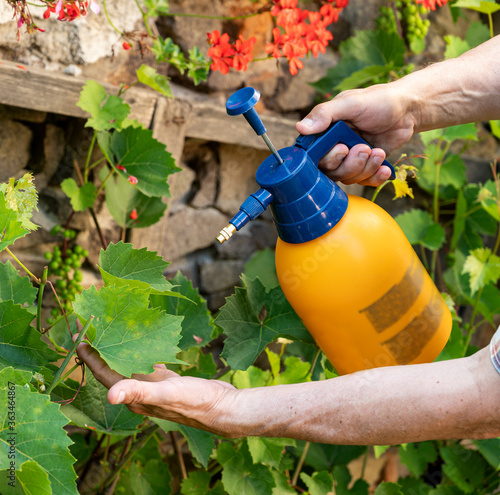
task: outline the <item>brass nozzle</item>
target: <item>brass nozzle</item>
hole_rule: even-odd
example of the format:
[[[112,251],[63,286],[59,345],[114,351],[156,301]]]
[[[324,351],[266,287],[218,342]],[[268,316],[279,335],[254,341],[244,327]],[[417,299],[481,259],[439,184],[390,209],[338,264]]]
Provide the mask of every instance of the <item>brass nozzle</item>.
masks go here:
[[[217,241],[221,244],[230,239],[235,232],[237,231],[236,227],[232,224],[230,224],[223,229],[222,229],[218,237],[217,236]]]

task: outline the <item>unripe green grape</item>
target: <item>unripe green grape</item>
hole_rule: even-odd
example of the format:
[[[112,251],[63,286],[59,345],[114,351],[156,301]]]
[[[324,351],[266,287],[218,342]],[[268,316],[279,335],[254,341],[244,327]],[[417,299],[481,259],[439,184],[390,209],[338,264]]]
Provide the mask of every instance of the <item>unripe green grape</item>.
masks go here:
[[[84,249],[82,253],[82,256],[85,258],[87,258],[89,254],[88,250]]]
[[[49,251],[48,251],[44,253],[44,258],[49,261],[53,259],[53,253]]]
[[[50,270],[57,270],[59,267],[60,266],[58,262],[56,261],[52,261],[49,265]]]
[[[57,318],[59,316],[60,312],[61,311],[57,308],[53,308],[50,312],[51,315],[55,318]]]
[[[82,254],[83,250],[83,249],[80,245],[76,245],[74,248],[74,252],[78,254]]]
[[[60,254],[61,252],[60,248],[58,247],[60,246],[55,245],[53,249],[53,253],[56,254]]]
[[[75,270],[74,276],[74,280],[78,282],[81,282],[83,279],[83,273],[81,271],[77,270]]]
[[[67,287],[67,281],[64,279],[58,279],[56,282],[56,288],[61,289],[63,289]]]
[[[53,325],[54,324],[56,320],[54,318],[48,317],[50,318],[46,318],[48,319],[46,320],[49,325]]]
[[[61,231],[61,227],[60,225],[56,225],[51,229],[50,233],[55,236],[56,235]]]

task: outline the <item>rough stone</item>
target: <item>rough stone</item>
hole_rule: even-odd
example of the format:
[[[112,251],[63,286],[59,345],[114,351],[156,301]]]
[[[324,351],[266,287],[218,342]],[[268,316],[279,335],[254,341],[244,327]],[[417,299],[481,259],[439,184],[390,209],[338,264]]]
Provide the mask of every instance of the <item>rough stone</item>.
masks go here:
[[[196,260],[190,257],[186,257],[177,260],[171,263],[165,271],[164,276],[169,279],[173,278],[179,272],[193,283],[193,286],[196,287],[199,285],[199,280]]]
[[[329,49],[325,54],[321,54],[317,59],[312,57],[304,61],[304,68],[300,70],[295,76],[287,78],[287,87],[279,91],[275,100],[279,107],[277,110],[287,112],[296,111],[313,106],[317,94],[315,89],[307,83],[318,80],[326,75],[328,68],[333,67],[338,63],[339,56]],[[283,70],[288,71],[288,65],[283,63]]]
[[[171,213],[169,218],[167,232],[164,243],[164,247],[162,255],[167,261],[174,261],[190,253],[213,245],[220,230],[227,225],[229,218],[213,208],[209,208],[201,210],[186,207]]]
[[[197,167],[198,171],[197,178],[199,185],[199,189],[191,202],[191,205],[196,208],[202,208],[210,206],[213,206],[216,198],[219,176],[219,166],[214,152],[210,148],[206,147],[200,152],[200,162]]]
[[[232,216],[238,211],[239,207],[249,194],[255,192],[258,188],[255,178],[255,174],[257,169],[263,160],[271,154],[267,151],[239,146],[221,144],[219,153],[220,163],[220,178],[219,193],[216,204],[218,208]]]
[[[230,289],[239,283],[241,274],[244,268],[244,261],[238,260],[220,260],[205,264],[200,267],[201,290],[207,293],[212,293]]]
[[[183,207],[192,190],[193,184],[196,178],[196,172],[184,163],[177,163],[176,165],[183,170],[171,176],[169,180],[171,197],[172,197],[171,204],[171,212]]]
[[[47,115],[46,112],[41,112],[30,109],[24,108],[20,108],[12,106],[4,105],[0,105],[0,119],[4,119],[4,118],[21,121],[35,123],[41,123],[45,121]]]
[[[56,171],[64,155],[65,139],[65,134],[63,129],[52,124],[47,124],[45,131],[45,135],[43,143],[45,159],[45,165],[44,163],[43,173],[48,181],[49,181]]]
[[[6,119],[0,119],[0,157],[2,157],[2,165],[0,169],[0,182],[5,182],[11,177],[17,176],[20,171],[25,168],[30,158],[30,145],[32,138],[32,131],[24,125],[18,122]]]

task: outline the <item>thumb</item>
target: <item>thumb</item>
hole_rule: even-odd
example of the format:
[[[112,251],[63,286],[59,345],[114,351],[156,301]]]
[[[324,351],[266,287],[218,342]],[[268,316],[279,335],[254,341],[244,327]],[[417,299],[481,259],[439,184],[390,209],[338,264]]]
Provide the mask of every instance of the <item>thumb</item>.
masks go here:
[[[121,380],[110,388],[107,395],[108,402],[112,404],[125,404],[130,405],[137,404],[154,405],[159,402],[158,382],[143,381],[132,379],[125,379]]]

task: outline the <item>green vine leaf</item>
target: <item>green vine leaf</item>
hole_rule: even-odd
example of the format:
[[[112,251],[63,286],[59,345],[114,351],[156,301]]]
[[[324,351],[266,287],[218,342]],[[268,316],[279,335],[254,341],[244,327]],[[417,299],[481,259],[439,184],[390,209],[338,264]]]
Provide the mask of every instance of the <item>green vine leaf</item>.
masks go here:
[[[138,432],[138,427],[143,422],[143,417],[128,410],[124,404],[112,405],[107,400],[108,389],[98,382],[91,372],[86,377],[86,383],[78,393],[80,383],[70,379],[55,388],[51,395],[53,401],[64,401],[75,398],[70,404],[61,406],[61,411],[67,418],[81,428],[90,427],[100,432],[119,436],[132,435]]]
[[[384,482],[379,485],[375,491],[375,495],[403,495],[405,494],[401,491],[401,487],[398,484],[390,482]]]
[[[162,419],[151,417],[150,419],[156,423],[164,432],[176,431],[180,432],[186,439],[190,450],[193,456],[206,468],[209,460],[212,454],[217,436],[208,432]]]
[[[464,264],[462,273],[468,273],[470,276],[470,286],[472,294],[476,293],[479,289],[483,288],[490,283],[496,283],[500,276],[500,258],[492,253],[490,249],[486,248],[479,248],[471,251]]]
[[[167,314],[157,309],[149,308],[149,290],[126,287],[102,287],[99,292],[92,286],[77,297],[73,307],[83,325],[92,315],[96,315],[92,326],[96,336],[91,337],[91,344],[112,369],[125,376],[130,377],[132,373],[152,373],[154,363],[183,363],[175,358],[180,349],[176,346],[180,339],[182,317]]]
[[[265,346],[279,337],[284,337],[309,343],[315,342],[285,297],[280,287],[267,291],[260,279],[250,280],[244,274],[242,277],[243,287],[236,287],[234,295],[228,298],[216,319],[215,323],[222,328],[227,336],[222,354],[227,360],[233,370],[245,370],[253,363],[263,350]]]
[[[34,176],[30,173],[26,173],[23,177],[17,180],[10,178],[8,184],[0,184],[0,192],[3,192],[7,207],[16,212],[18,221],[21,222],[23,228],[29,230],[35,230],[39,227],[30,221],[34,210],[37,210],[38,196],[34,183]]]
[[[21,277],[9,260],[5,263],[0,263],[0,302],[3,301],[12,300],[16,304],[23,306],[29,311],[35,311],[33,304],[38,292],[37,290],[32,284],[27,276]]]
[[[422,442],[418,443],[411,443],[405,444],[399,447],[399,453],[401,461],[416,477],[420,477],[425,471],[428,465],[436,460],[438,456],[436,448],[433,442]]]
[[[147,9],[146,15],[155,17],[169,12],[169,2],[166,0],[143,0],[144,5]]]
[[[423,210],[417,209],[413,209],[402,214],[398,215],[395,219],[409,241],[413,245],[421,245],[431,250],[438,251],[445,241],[445,233],[443,227],[435,222],[429,213]]]
[[[254,437],[247,437],[248,448],[254,464],[262,463],[279,470],[279,468],[285,448],[291,446],[295,446],[296,442],[292,439],[280,438]]]
[[[305,473],[301,473],[300,477],[309,489],[310,495],[323,495],[327,493],[331,493],[333,489],[333,479],[330,473],[324,471],[315,473],[311,476]]]
[[[106,195],[106,203],[111,214],[119,226],[123,228],[144,228],[152,225],[158,222],[163,216],[167,206],[163,201],[161,197],[149,197],[145,195],[132,185],[122,175],[114,174],[106,183],[105,187]],[[107,167],[103,167],[99,173],[103,181],[108,171]],[[133,210],[137,215],[136,219],[131,217]],[[103,173],[104,177],[100,174]]]
[[[182,481],[181,488],[182,488],[181,493],[184,495],[205,495],[211,492],[209,488],[212,476],[209,472],[200,470],[193,470],[188,473],[188,477]]]
[[[59,410],[59,406],[51,402],[48,396],[33,392],[26,386],[15,385],[11,388],[2,375],[11,371],[3,369],[0,373],[0,404],[8,404],[13,392],[15,397],[15,427],[12,431],[9,426],[9,408],[0,408],[0,439],[1,451],[5,454],[0,456],[0,470],[5,470],[9,468],[10,462],[6,456],[11,443],[15,443],[16,466],[22,467],[26,461],[36,462],[48,476],[53,495],[78,495],[75,481],[76,475],[73,466],[75,459],[70,453],[68,448],[71,443],[63,427],[69,422]],[[38,480],[41,474],[32,465],[28,465],[28,469]],[[33,478],[25,476],[24,483],[33,482]]]
[[[46,343],[41,340],[41,336],[31,325],[33,318],[33,314],[26,309],[15,303],[12,300],[0,302],[0,371],[4,368],[12,366],[20,370],[33,371],[37,371],[40,367],[58,359],[60,355],[50,349]]]
[[[333,470],[333,477],[335,481],[335,495],[368,495],[368,490],[369,486],[367,482],[362,479],[358,479],[354,484],[350,490],[348,487],[351,483],[351,475],[347,466],[336,466]]]
[[[171,481],[171,476],[168,464],[156,459],[152,459],[146,462],[144,466],[137,462],[132,462],[129,469],[120,473],[120,488],[124,490],[119,492],[124,495],[154,495],[158,494],[165,495],[171,495],[170,485]]]
[[[75,212],[80,212],[92,207],[93,206],[97,196],[96,192],[96,188],[94,184],[90,182],[88,182],[81,187],[78,187],[75,180],[71,178],[66,178],[61,184],[61,188],[68,198],[70,198],[71,206]]]
[[[491,14],[499,10],[500,10],[500,6],[493,0],[457,0],[453,6],[458,7],[466,8],[477,11],[484,14]]]
[[[17,220],[18,216],[15,211],[7,207],[7,204],[4,195],[0,193],[0,251],[1,251],[13,244],[16,240],[25,236],[29,233],[29,230],[25,229],[20,221]]]
[[[87,120],[86,127],[91,127],[97,131],[104,131],[112,129],[120,129],[123,122],[130,113],[130,107],[118,96],[112,95],[108,95],[104,87],[100,84],[92,80],[88,80],[80,93],[80,99],[76,105],[85,111],[89,113],[91,117]]]
[[[184,316],[182,323],[182,338],[179,344],[180,350],[187,350],[192,347],[201,347],[207,345],[212,338],[215,330],[210,313],[208,309],[206,300],[200,296],[199,292],[188,279],[179,272],[171,281],[174,285],[173,292],[183,296],[187,299],[178,298],[162,295],[151,295],[150,300],[153,307],[157,307],[165,311],[169,314],[175,315]]]
[[[112,133],[102,132],[98,134],[98,141],[101,148],[108,161],[118,173],[128,180],[131,175],[137,180],[135,187],[148,197],[156,196],[157,197],[170,196],[167,179],[170,174],[180,171],[170,153],[166,151],[165,145],[154,139],[151,130],[133,127],[129,127]]]
[[[153,67],[143,64],[136,72],[138,77],[138,81],[150,87],[161,94],[166,97],[173,98],[173,94],[169,83],[170,79],[168,77],[158,73]]]
[[[9,471],[0,471],[0,493],[11,495],[52,495],[52,490],[50,481],[47,472],[44,471],[37,462],[31,461],[25,461],[18,470],[16,466],[15,476],[10,475]],[[14,483],[14,485],[8,483]]]
[[[110,243],[106,250],[101,250],[98,265],[101,275],[106,286],[113,285],[117,287],[124,286],[133,287],[141,289],[147,289],[154,294],[158,294],[171,293],[172,284],[162,275],[170,263],[165,261],[155,252],[149,251],[145,248],[138,249],[134,248],[132,244],[120,241],[116,244]]]
[[[483,486],[485,471],[487,466],[486,462],[478,452],[455,445],[456,446],[450,447],[441,446],[439,450],[444,463],[442,467],[443,473],[461,490],[466,493],[478,493]]]
[[[226,490],[229,495],[272,495],[272,489],[274,486],[274,479],[269,468],[261,464],[254,464],[248,449],[248,445],[245,441],[237,451],[232,443],[225,442],[220,444],[217,453],[217,458],[224,467],[222,474],[222,482]]]

